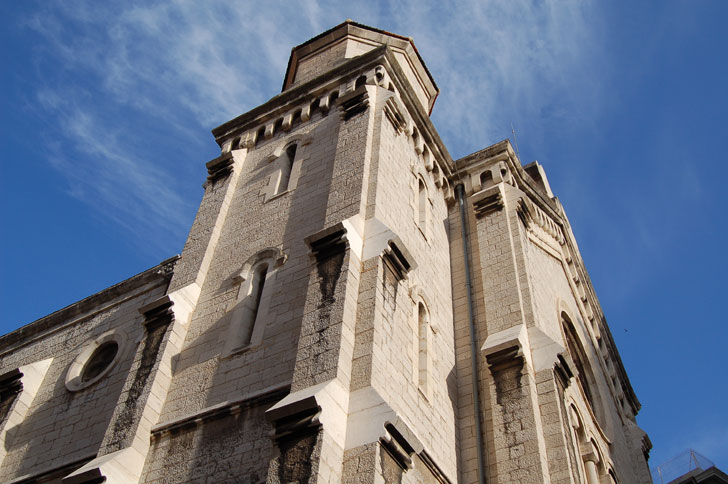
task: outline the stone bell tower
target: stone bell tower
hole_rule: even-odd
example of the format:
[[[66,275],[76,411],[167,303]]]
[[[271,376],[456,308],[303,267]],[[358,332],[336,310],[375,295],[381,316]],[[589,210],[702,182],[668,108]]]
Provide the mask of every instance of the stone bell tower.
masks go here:
[[[647,483],[649,440],[634,422],[640,406],[626,375],[564,211],[538,162],[523,166],[507,140],[454,162],[428,117],[439,91],[411,39],[348,21],[293,49],[280,95],[212,130],[222,154],[208,163],[204,195],[182,255],[0,338],[0,481],[18,483],[300,483]]]
[[[179,449],[184,439],[207,439],[185,460],[216,459],[215,449],[222,444],[246,465],[244,473],[269,482],[349,482],[367,475],[398,479],[404,474],[448,482],[457,482],[455,379],[449,247],[447,225],[451,161],[427,116],[439,91],[410,39],[347,22],[293,49],[281,95],[213,130],[223,154],[208,164],[209,175],[200,209],[169,287],[169,299],[190,309],[187,322],[178,318],[180,345],[171,363],[172,374],[147,453],[145,479],[164,468],[169,449]],[[230,423],[217,430],[206,418],[217,418],[223,407]],[[193,418],[197,429],[173,431],[184,423]]]

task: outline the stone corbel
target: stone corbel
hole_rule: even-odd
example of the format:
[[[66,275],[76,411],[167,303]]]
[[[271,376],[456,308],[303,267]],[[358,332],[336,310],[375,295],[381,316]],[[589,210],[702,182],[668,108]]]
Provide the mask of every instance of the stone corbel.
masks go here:
[[[566,388],[570,385],[571,377],[572,379],[575,375],[572,370],[574,367],[573,363],[568,355],[569,354],[559,354],[557,363],[554,366],[554,370],[555,374],[558,378],[564,388]]]
[[[293,113],[288,113],[290,114],[285,115],[283,119],[282,125],[282,129],[285,131],[289,131],[291,129],[293,117]]]
[[[405,471],[410,470],[413,466],[411,455],[422,452],[423,448],[422,444],[411,431],[407,425],[399,418],[394,423],[386,422],[384,426],[385,432],[380,436],[379,441],[382,446],[392,457],[399,466]]]
[[[398,236],[397,238],[388,240],[387,246],[384,250],[382,256],[385,262],[400,281],[406,278],[407,273],[416,268],[417,266],[413,256],[408,251]]]
[[[304,241],[309,247],[313,255],[319,263],[334,255],[344,252],[349,248],[349,243],[347,237],[347,230],[341,222],[335,225],[311,235],[305,238]]]
[[[418,135],[418,136],[414,138],[414,149],[415,151],[418,155],[423,153],[424,149],[424,142],[421,135]]]
[[[481,348],[481,351],[485,357],[492,371],[503,369],[518,364],[523,364],[524,355],[523,350],[525,346],[527,336],[525,326],[520,325],[489,335]]]
[[[233,170],[234,160],[231,152],[226,152],[220,156],[206,163],[208,174],[207,180],[213,184],[218,180],[227,177]]]
[[[374,74],[371,79],[375,84],[388,90],[391,90],[390,87],[394,88],[393,87],[390,79],[385,67],[382,65],[377,65],[374,70]],[[370,81],[368,78],[368,84]]]
[[[483,217],[500,210],[504,207],[504,198],[501,186],[499,185],[479,192],[472,196],[471,200],[477,218]]]
[[[406,109],[396,95],[393,94],[385,101],[383,110],[385,115],[395,129],[397,133],[400,133],[406,131],[408,124],[408,116],[406,113]]]
[[[348,408],[348,392],[335,379],[291,393],[266,411],[266,417],[275,427],[270,437],[278,444],[287,440],[294,440],[298,437],[311,434],[323,429],[332,436],[333,440],[343,446],[345,441],[346,433],[346,408]]]
[[[369,105],[369,96],[367,91],[366,84],[356,89],[345,94],[337,99],[337,104],[341,107],[343,119],[347,121],[356,115],[366,111]]]
[[[525,198],[520,198],[517,203],[516,211],[519,218],[525,227],[526,229],[530,229],[534,221],[534,214],[529,202]]]
[[[23,391],[23,385],[22,378],[24,375],[18,367],[1,375],[0,376],[0,428],[1,430],[17,397]]]
[[[174,303],[169,296],[163,296],[139,309],[139,311],[144,317],[144,325],[148,331],[152,331],[160,326],[166,326],[174,320],[174,311],[171,309]]]
[[[255,145],[255,133],[253,132],[250,132],[246,133],[243,139],[240,144],[240,147],[243,148],[252,149]]]
[[[327,94],[326,96],[322,96],[319,102],[319,108],[322,113],[325,113],[329,111],[330,107],[330,98]]]
[[[311,114],[311,105],[309,102],[305,103],[301,110],[301,121],[304,122],[310,120]]]

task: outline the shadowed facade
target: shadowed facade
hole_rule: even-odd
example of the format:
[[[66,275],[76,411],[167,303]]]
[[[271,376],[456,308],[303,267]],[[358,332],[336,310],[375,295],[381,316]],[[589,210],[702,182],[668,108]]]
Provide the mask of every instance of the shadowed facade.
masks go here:
[[[213,130],[222,155],[207,163],[205,192],[182,255],[0,338],[0,479],[4,482],[229,483],[614,483],[651,482],[646,462],[651,443],[634,421],[639,407],[585,268],[563,207],[552,193],[543,168],[536,162],[523,166],[507,140],[453,161],[429,118],[439,89],[410,39],[348,21],[293,49],[280,95]]]

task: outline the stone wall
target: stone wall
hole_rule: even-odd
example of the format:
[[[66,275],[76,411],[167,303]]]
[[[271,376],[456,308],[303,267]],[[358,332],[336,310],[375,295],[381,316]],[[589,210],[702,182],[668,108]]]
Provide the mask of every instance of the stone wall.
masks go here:
[[[0,465],[0,480],[6,482],[13,478],[36,475],[72,463],[81,463],[95,456],[100,446],[144,330],[139,308],[164,294],[169,280],[154,273],[160,269],[155,268],[132,279],[40,320],[28,326],[26,339],[5,347],[0,356],[0,374],[17,367],[24,375],[20,381],[32,376],[26,368],[40,362],[48,362],[44,374],[39,376],[38,388],[19,422],[12,414],[21,410],[16,403],[0,431],[4,440]],[[97,382],[71,392],[66,384],[69,372],[82,353],[110,331],[121,344],[112,367]],[[50,318],[53,324],[44,330],[32,333],[33,326],[42,328]],[[23,392],[29,390],[26,383]]]

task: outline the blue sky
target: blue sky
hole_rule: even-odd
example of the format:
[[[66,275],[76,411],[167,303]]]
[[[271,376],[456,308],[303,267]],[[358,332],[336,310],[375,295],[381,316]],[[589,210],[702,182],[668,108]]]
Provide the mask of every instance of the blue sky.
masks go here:
[[[208,130],[258,105],[279,92],[290,49],[347,18],[412,37],[442,91],[431,116],[453,157],[460,157],[511,136],[512,123],[523,163],[537,159],[545,166],[553,190],[565,205],[593,282],[643,410],[637,420],[654,441],[651,465],[658,464],[687,447],[693,447],[728,471],[728,436],[725,291],[727,181],[728,39],[725,29],[728,1],[589,2],[553,1],[370,2],[343,7],[328,1],[274,2],[104,2],[27,0],[0,3],[2,62],[0,110],[0,210],[3,231],[0,240],[0,333],[8,332],[158,263],[181,250],[201,197],[206,163],[220,152]]]

